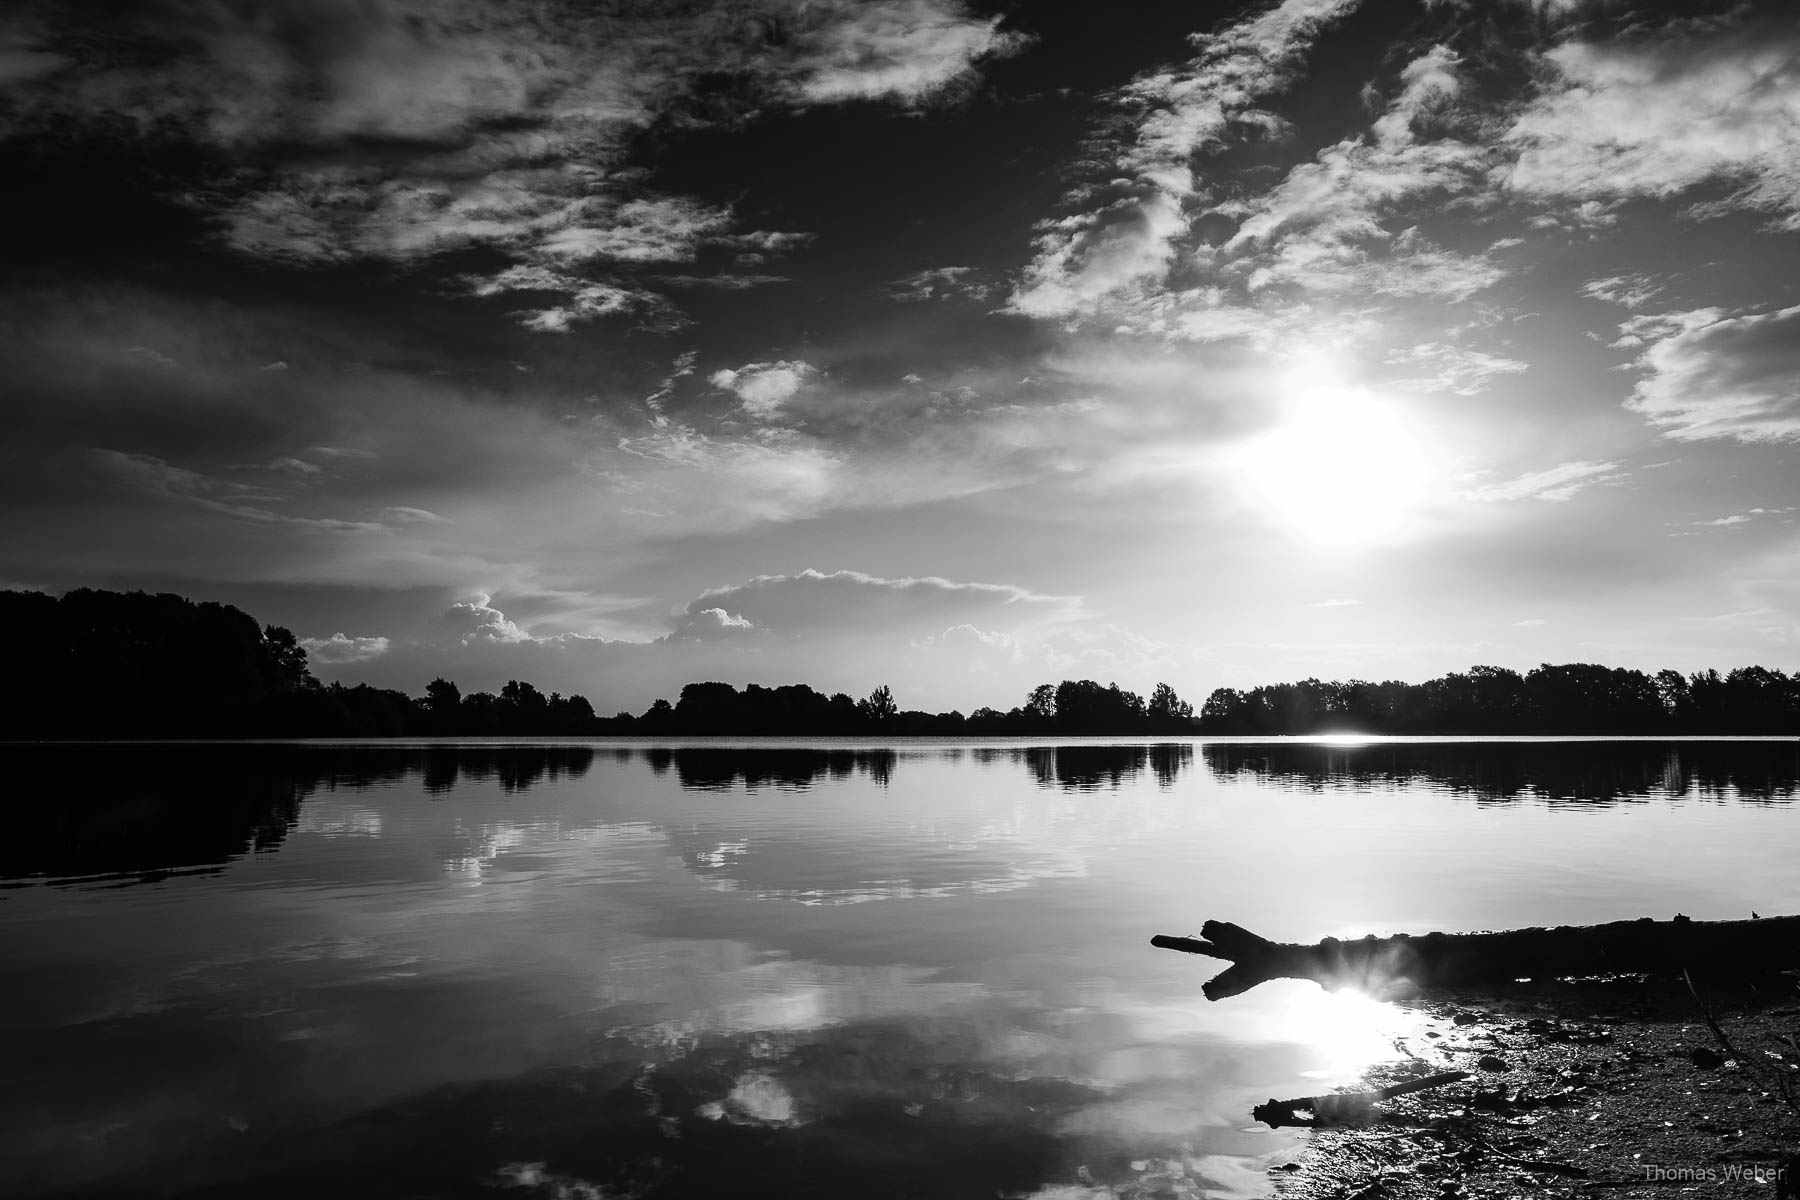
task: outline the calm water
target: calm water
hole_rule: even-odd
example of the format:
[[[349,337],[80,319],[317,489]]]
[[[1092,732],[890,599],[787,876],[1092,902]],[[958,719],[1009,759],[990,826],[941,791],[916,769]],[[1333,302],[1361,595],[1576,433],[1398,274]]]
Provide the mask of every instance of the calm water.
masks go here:
[[[1213,1006],[1198,994],[1214,963],[1149,948],[1151,933],[1185,933],[1218,916],[1280,939],[1673,915],[1713,918],[1800,912],[1796,743],[1513,742],[1491,743],[823,746],[111,747],[9,749],[8,830],[0,848],[0,1169],[9,1194],[520,1197],[1253,1196],[1267,1193],[1266,1170],[1298,1150],[1294,1135],[1252,1127],[1250,1105],[1346,1081],[1423,1025],[1402,1009],[1281,981]]]

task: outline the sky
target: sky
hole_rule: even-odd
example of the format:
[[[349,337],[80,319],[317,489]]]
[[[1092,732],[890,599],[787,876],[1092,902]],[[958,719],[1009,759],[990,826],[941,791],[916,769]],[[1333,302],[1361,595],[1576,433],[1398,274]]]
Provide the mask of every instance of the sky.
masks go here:
[[[434,675],[490,691],[512,677],[635,712],[690,681],[801,683],[860,696],[885,682],[905,708],[1010,708],[1037,682],[1086,677],[1147,693],[1160,680],[1197,703],[1212,689],[1304,678],[1421,679],[1470,666],[1800,667],[1800,11],[1785,3],[1634,4],[1609,0],[1285,0],[1257,3],[984,4],[971,0],[294,0],[276,5],[164,0],[128,6],[23,0],[0,14],[0,170],[8,181],[0,279],[0,587],[145,589],[233,603],[304,638],[319,677],[420,691]]]

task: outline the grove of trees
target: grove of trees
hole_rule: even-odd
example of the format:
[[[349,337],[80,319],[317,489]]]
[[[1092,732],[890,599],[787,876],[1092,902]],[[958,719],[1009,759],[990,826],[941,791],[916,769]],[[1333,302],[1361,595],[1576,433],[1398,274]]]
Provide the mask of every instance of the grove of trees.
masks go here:
[[[1207,734],[1246,735],[1352,732],[1380,734],[1582,734],[1619,735],[1682,734],[1800,734],[1800,676],[1760,667],[1741,667],[1723,675],[1712,669],[1685,676],[1674,670],[1647,672],[1589,664],[1544,665],[1525,673],[1482,665],[1421,683],[1304,680],[1247,690],[1216,689],[1200,710],[1200,731]]]

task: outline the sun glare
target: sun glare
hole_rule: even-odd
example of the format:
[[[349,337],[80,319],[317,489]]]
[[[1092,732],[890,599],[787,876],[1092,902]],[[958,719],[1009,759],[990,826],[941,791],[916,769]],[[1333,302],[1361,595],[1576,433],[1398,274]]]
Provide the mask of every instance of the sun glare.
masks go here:
[[[1392,1057],[1396,1040],[1417,1040],[1434,1023],[1416,1011],[1400,1008],[1349,989],[1332,992],[1310,986],[1291,992],[1285,1014],[1289,1027],[1299,1031],[1311,1050],[1312,1064],[1305,1074],[1335,1081],[1348,1081],[1375,1063]]]
[[[1318,377],[1322,372],[1308,371],[1295,378],[1283,419],[1275,428],[1239,446],[1235,467],[1242,496],[1274,525],[1293,534],[1325,544],[1352,546],[1395,540],[1414,528],[1439,471],[1414,425],[1397,406],[1357,387],[1328,384]]]

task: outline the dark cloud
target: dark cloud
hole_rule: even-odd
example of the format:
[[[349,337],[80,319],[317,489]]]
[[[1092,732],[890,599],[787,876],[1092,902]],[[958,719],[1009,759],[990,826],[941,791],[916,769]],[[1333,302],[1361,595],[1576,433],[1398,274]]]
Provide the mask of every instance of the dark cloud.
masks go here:
[[[11,35],[10,103],[0,132],[27,138],[71,125],[92,138],[180,138],[227,159],[218,169],[188,181],[180,200],[216,217],[225,243],[246,255],[308,266],[369,259],[404,264],[477,248],[498,254],[503,264],[472,282],[477,295],[512,291],[542,298],[517,314],[529,329],[559,332],[578,322],[621,314],[668,322],[667,306],[631,282],[627,267],[692,262],[704,251],[771,253],[805,232],[744,229],[729,208],[647,188],[629,161],[631,138],[681,103],[702,76],[739,75],[749,82],[743,109],[869,100],[921,105],[964,79],[981,59],[1017,51],[1022,40],[953,0],[885,0],[792,6],[775,0],[714,4],[635,5],[601,10],[467,2],[309,0],[269,12],[174,0],[88,23],[84,8],[44,5]]]

